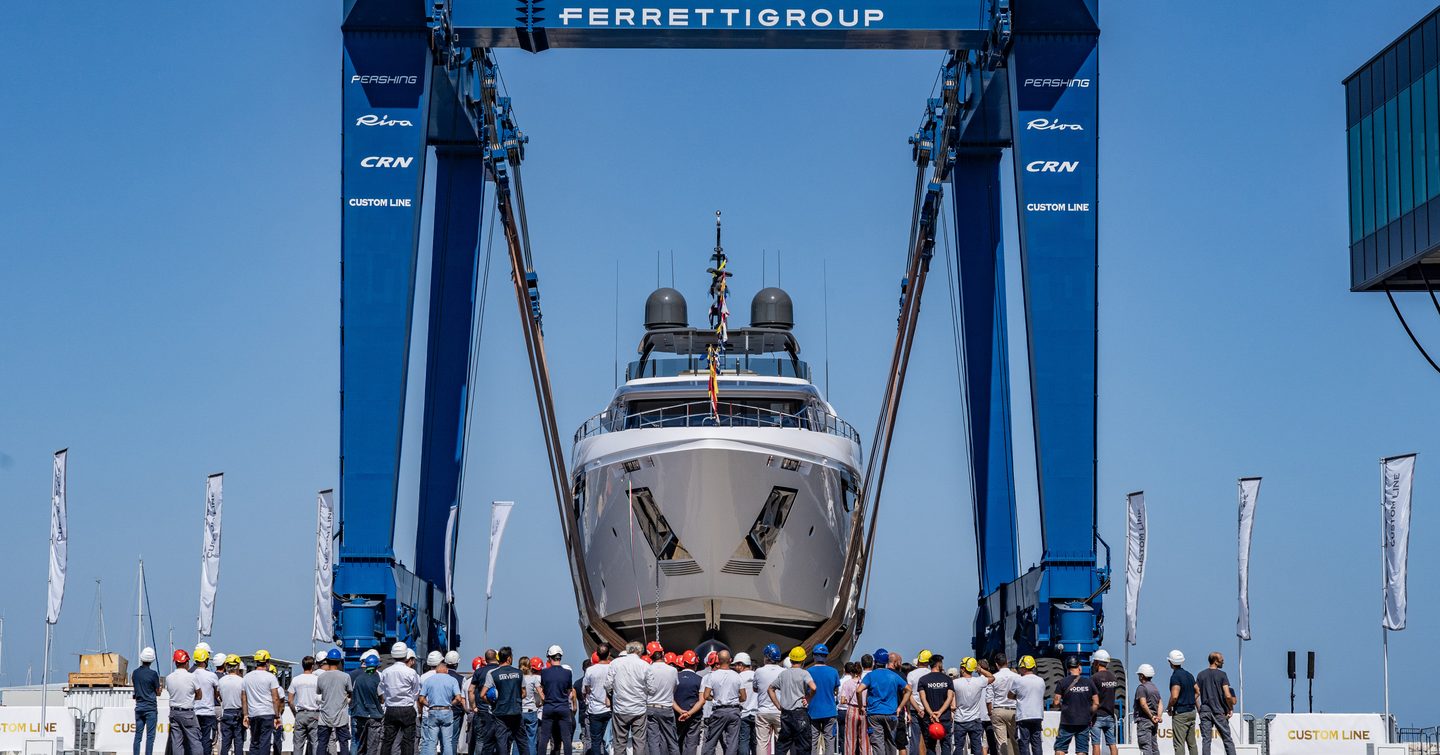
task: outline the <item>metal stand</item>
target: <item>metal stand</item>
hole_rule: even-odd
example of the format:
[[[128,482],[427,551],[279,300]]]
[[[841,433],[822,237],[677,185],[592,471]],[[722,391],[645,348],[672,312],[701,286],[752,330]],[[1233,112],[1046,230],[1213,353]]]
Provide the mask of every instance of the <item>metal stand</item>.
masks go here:
[[[1243,650],[1245,642],[1243,639],[1237,639],[1237,650],[1238,700],[1237,711],[1244,722],[1244,691],[1245,687],[1243,663]]]
[[[44,656],[42,671],[41,716],[41,736],[48,739],[48,723],[47,719],[48,709],[48,682],[50,655],[52,642],[53,625],[47,621],[45,625]]]

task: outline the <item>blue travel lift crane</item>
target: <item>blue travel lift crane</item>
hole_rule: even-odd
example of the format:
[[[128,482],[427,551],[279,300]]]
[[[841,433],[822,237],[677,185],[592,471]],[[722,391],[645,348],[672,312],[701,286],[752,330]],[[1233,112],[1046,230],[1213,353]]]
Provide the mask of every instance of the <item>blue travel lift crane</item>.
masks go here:
[[[917,178],[895,350],[865,480],[871,526],[854,534],[872,546],[884,471],[937,230],[944,212],[953,212],[959,261],[965,397],[980,587],[973,642],[978,653],[1034,654],[1052,675],[1065,654],[1087,658],[1103,637],[1102,596],[1109,584],[1109,552],[1099,561],[1095,481],[1098,50],[1098,0],[882,0],[869,9],[830,8],[809,0],[781,10],[750,0],[721,11],[656,0],[643,9],[591,0],[554,0],[548,9],[534,0],[344,0],[340,548],[335,570],[335,636],[352,664],[367,648],[402,640],[421,652],[460,644],[443,555],[449,512],[459,499],[481,223],[488,185],[503,229],[566,547],[578,552],[568,477],[555,419],[521,177],[526,138],[515,125],[508,97],[500,96],[492,48],[617,47],[947,49],[941,96],[931,100],[913,142]],[[1041,562],[1023,574],[1019,570],[1000,193],[1001,157],[1009,148],[1014,166],[1043,548]],[[419,500],[414,511],[400,504],[399,465],[427,157],[433,148],[436,166]],[[589,642],[620,640],[586,603],[585,570],[572,568],[581,628]],[[864,618],[838,610],[811,641],[859,631]],[[847,588],[860,595],[867,575],[858,561],[846,571]]]

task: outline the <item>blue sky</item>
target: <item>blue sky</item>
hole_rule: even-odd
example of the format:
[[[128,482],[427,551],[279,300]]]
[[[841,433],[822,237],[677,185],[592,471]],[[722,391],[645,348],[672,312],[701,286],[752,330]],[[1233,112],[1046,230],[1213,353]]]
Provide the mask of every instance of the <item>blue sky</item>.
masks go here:
[[[134,562],[145,556],[158,631],[193,643],[203,483],[208,472],[226,472],[226,533],[214,646],[297,656],[308,650],[314,490],[336,485],[338,356],[339,8],[330,3],[201,4],[168,2],[8,6],[0,31],[6,102],[0,140],[9,145],[0,202],[0,504],[7,530],[3,684],[41,671],[49,454],[71,448],[71,588],[56,636],[55,670],[72,670],[74,651],[95,645],[92,580],[103,579],[110,644],[133,653]],[[1251,583],[1256,639],[1247,646],[1247,710],[1276,711],[1285,707],[1284,650],[1319,651],[1317,706],[1330,711],[1380,708],[1377,459],[1388,454],[1419,451],[1412,573],[1435,574],[1440,557],[1424,547],[1440,482],[1435,376],[1413,350],[1382,297],[1349,293],[1342,78],[1430,9],[1426,2],[1393,0],[1373,8],[1342,2],[1251,4],[1106,3],[1102,17],[1100,494],[1102,536],[1123,543],[1123,494],[1148,491],[1153,544],[1133,662],[1159,663],[1168,649],[1234,651],[1234,478],[1263,474]],[[830,362],[833,404],[869,436],[893,330],[913,176],[907,143],[933,81],[940,53],[504,51],[499,60],[522,127],[531,135],[525,180],[562,431],[600,410],[612,389],[618,263],[621,362],[635,344],[659,249],[698,318],[713,210],[723,209],[740,310],[766,274],[793,292],[807,358]],[[961,422],[945,288],[930,287],[886,487],[864,645],[957,651],[968,642],[976,583]],[[578,649],[573,603],[506,271],[497,259],[478,379],[458,605],[470,650],[480,645],[486,500],[516,499],[492,608],[490,638],[532,652],[553,641]],[[1415,661],[1426,661],[1440,614],[1434,581],[1412,579],[1410,629],[1392,638],[1394,709],[1403,725],[1436,723]],[[1017,416],[1021,502],[1034,500],[1024,400]],[[1425,300],[1401,296],[1423,339],[1440,345],[1440,326]],[[1121,592],[1111,592],[1108,649],[1121,650]],[[821,270],[828,263],[830,348],[824,353]],[[1026,513],[1026,566],[1039,554],[1032,511]]]

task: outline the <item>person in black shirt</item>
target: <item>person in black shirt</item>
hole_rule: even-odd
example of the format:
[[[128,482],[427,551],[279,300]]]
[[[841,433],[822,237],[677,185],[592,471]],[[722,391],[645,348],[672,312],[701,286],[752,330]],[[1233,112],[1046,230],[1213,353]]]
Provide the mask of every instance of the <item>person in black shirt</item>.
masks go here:
[[[1124,685],[1124,681],[1108,669],[1111,659],[1107,651],[1100,649],[1092,657],[1093,670],[1091,677],[1099,697],[1099,704],[1090,736],[1094,755],[1101,755],[1102,748],[1108,744],[1110,755],[1118,755],[1117,738],[1117,714],[1116,703],[1117,691]]]
[[[1184,755],[1188,745],[1190,755],[1199,755],[1196,734],[1197,725],[1196,700],[1197,687],[1194,677],[1182,667],[1186,659],[1183,653],[1177,649],[1169,652],[1168,661],[1173,670],[1169,685],[1170,691],[1169,703],[1167,707],[1172,719],[1172,741],[1176,755]]]
[[[1222,740],[1226,755],[1235,755],[1235,745],[1229,725],[1229,717],[1236,700],[1227,676],[1223,670],[1224,658],[1220,652],[1211,652],[1208,657],[1209,667],[1199,673],[1196,679],[1196,687],[1199,699],[1199,724],[1201,731],[1202,755],[1210,755],[1213,732],[1218,732]]]
[[[485,698],[491,688],[496,691],[493,707],[496,749],[499,755],[512,755],[512,750],[518,755],[528,751],[528,738],[523,724],[522,709],[523,681],[521,671],[512,665],[513,654],[509,645],[498,649],[497,658],[500,665],[489,672],[480,695]]]
[[[132,679],[135,719],[135,734],[133,742],[134,755],[140,755],[143,741],[145,755],[152,755],[158,718],[157,697],[161,689],[160,676],[151,666],[156,657],[153,648],[145,647],[140,654],[141,666],[132,673]]]
[[[470,736],[471,741],[470,752],[476,755],[499,755],[496,733],[497,725],[494,718],[492,703],[482,694],[489,675],[498,665],[496,650],[486,649],[478,666],[472,663],[473,673],[469,690],[470,701],[472,710]]]
[[[694,668],[698,660],[694,651],[688,650],[681,656],[681,665],[686,666],[678,672],[674,697],[674,706],[676,711],[677,731],[677,738],[681,746],[681,752],[688,755],[699,750],[702,720],[696,711],[700,707],[700,697],[703,679]]]
[[[540,692],[542,704],[540,727],[536,755],[548,755],[548,747],[552,741],[558,741],[562,755],[572,755],[572,742],[576,701],[572,672],[561,664],[562,657],[557,646],[552,646],[549,666],[540,672]]]
[[[1093,681],[1090,677],[1082,675],[1078,657],[1071,656],[1066,659],[1068,675],[1057,684],[1052,706],[1061,710],[1060,726],[1055,743],[1056,754],[1067,752],[1073,739],[1076,755],[1084,755],[1089,746],[1089,732],[1099,705],[1099,696]]]
[[[943,670],[943,656],[932,653],[929,664],[930,672],[917,679],[916,686],[924,714],[918,724],[926,745],[927,752],[934,753],[938,750],[941,755],[951,755],[954,751],[954,740],[952,736],[952,715],[955,705],[955,691],[951,679]],[[944,727],[944,734],[938,741],[930,735],[929,726],[938,722]]]

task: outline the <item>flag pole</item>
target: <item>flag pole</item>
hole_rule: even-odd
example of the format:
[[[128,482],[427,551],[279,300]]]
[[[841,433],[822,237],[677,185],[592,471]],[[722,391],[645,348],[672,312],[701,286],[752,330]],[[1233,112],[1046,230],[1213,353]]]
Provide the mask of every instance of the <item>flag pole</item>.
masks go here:
[[[1391,722],[1390,717],[1390,689],[1388,659],[1388,628],[1386,624],[1386,595],[1388,588],[1388,577],[1386,567],[1386,532],[1385,519],[1383,515],[1383,500],[1385,485],[1385,458],[1380,458],[1380,464],[1382,496],[1381,557],[1380,561],[1382,578],[1382,646],[1383,696],[1386,731],[1386,742],[1390,739]]]
[[[41,738],[48,738],[47,716],[48,710],[48,684],[53,625],[47,620],[45,626],[44,658],[42,673],[41,716]]]

